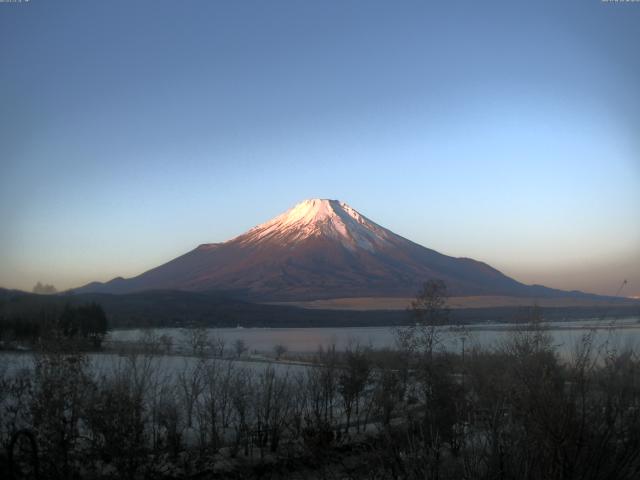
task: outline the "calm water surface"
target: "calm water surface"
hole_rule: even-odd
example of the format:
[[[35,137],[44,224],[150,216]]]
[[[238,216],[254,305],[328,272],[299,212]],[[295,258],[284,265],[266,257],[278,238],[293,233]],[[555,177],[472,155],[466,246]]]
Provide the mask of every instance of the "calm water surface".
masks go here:
[[[394,328],[386,327],[347,327],[343,328],[237,328],[207,329],[210,336],[224,339],[228,353],[233,350],[233,343],[239,339],[244,341],[255,361],[233,361],[237,367],[246,367],[258,372],[268,367],[269,363],[261,361],[261,354],[272,354],[275,345],[285,345],[290,353],[305,355],[315,353],[321,345],[325,348],[335,345],[336,349],[343,350],[351,344],[379,348],[393,348],[395,344]],[[587,320],[572,322],[559,322],[548,325],[547,331],[562,358],[569,359],[583,336],[593,330],[595,337],[595,345],[609,351],[615,350],[619,351],[630,348],[640,352],[640,317],[630,317],[610,322]],[[132,329],[111,331],[105,341],[112,346],[134,344],[150,334],[172,337],[174,355],[159,355],[154,360],[154,365],[171,375],[190,368],[197,359],[179,354],[190,351],[187,342],[188,330],[177,328],[162,329]],[[483,348],[493,348],[510,339],[518,327],[513,324],[484,324],[468,326],[464,332],[443,328],[443,346],[450,351],[460,352],[462,348],[462,338],[465,337],[465,350],[477,346]],[[94,353],[89,355],[94,372],[107,375],[122,368],[128,360],[127,356],[113,353]],[[0,352],[0,372],[33,367],[33,357],[27,352]],[[301,365],[276,364],[277,371],[293,373],[308,368]]]
[[[209,336],[223,338],[228,349],[239,339],[243,340],[250,351],[261,353],[271,352],[276,345],[285,345],[290,353],[313,353],[321,346],[325,347],[335,345],[336,349],[343,350],[350,344],[356,344],[378,348],[393,348],[395,344],[394,329],[389,327],[344,327],[342,328],[217,328],[207,329]],[[595,329],[596,341],[600,344],[605,342],[617,348],[640,345],[640,317],[629,317],[615,321],[587,320],[572,322],[556,322],[548,325],[548,331],[561,354],[571,352],[578,341],[591,330]],[[466,347],[475,345],[486,348],[495,347],[512,336],[517,326],[513,324],[484,324],[466,326],[464,334],[446,327],[442,329],[446,349],[455,350],[461,347],[461,339],[464,335]],[[115,344],[121,342],[135,342],[150,331],[132,328],[131,330],[113,330],[107,339]],[[172,338],[174,346],[179,349],[186,348],[187,330],[179,328],[151,329],[154,335],[166,335]]]

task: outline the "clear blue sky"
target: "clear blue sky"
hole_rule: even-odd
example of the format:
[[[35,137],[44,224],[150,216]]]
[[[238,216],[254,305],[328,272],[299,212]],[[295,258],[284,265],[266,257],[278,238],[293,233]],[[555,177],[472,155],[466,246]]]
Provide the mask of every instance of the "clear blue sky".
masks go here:
[[[39,280],[63,289],[116,276],[132,276],[206,242],[224,241],[310,197],[339,198],[375,221],[416,242],[454,256],[469,256],[489,263],[523,282],[612,294],[626,277],[630,283],[623,294],[640,296],[640,3],[603,3],[598,0],[508,2],[310,1],[57,1],[33,0],[17,4],[0,3],[0,285],[29,289]]]

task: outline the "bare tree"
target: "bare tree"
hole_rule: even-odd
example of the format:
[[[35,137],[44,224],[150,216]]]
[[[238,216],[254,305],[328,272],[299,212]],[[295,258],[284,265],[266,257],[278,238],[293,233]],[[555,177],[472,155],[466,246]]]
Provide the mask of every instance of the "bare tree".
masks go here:
[[[249,410],[253,395],[253,385],[250,373],[246,369],[242,369],[234,376],[231,389],[231,399],[234,417],[233,422],[235,433],[235,438],[233,443],[231,452],[233,457],[237,454],[241,446],[244,448],[244,455],[249,455],[249,435],[251,420]]]
[[[170,354],[172,350],[173,346],[173,339],[170,335],[162,334],[164,335],[160,335],[158,339],[160,343],[165,354]]]
[[[286,423],[290,407],[290,386],[287,375],[277,375],[273,366],[269,365],[258,377],[255,390],[254,408],[260,451],[263,456],[264,448],[268,443],[272,452],[276,451]]]
[[[241,357],[247,352],[248,348],[245,341],[242,339],[237,339],[234,343],[234,351],[236,355],[237,359]]]
[[[417,294],[415,299],[411,302],[409,310],[413,321],[411,325],[396,330],[396,340],[401,349],[413,353],[419,352],[425,354],[430,360],[433,356],[434,350],[440,345],[442,338],[440,327],[449,321],[449,310],[447,306],[447,290],[444,281],[435,279],[427,281]]]
[[[216,358],[224,358],[226,342],[223,336],[215,334],[210,337],[210,343],[213,355]]]
[[[371,371],[371,365],[367,351],[360,348],[358,345],[348,347],[345,353],[345,366],[342,368],[338,378],[338,389],[343,401],[343,406],[346,416],[345,432],[348,433],[351,423],[352,415],[355,409],[356,423],[356,428],[359,432],[359,420],[361,397],[370,379]]]
[[[222,445],[225,437],[225,433],[230,427],[232,412],[232,389],[234,385],[235,377],[238,373],[232,361],[208,361],[203,372],[203,387],[201,400],[198,404],[198,414],[201,444],[210,447],[215,453]]]
[[[182,397],[184,403],[187,427],[191,428],[193,425],[193,414],[199,397],[203,390],[203,376],[205,372],[205,362],[202,360],[197,361],[194,365],[185,358],[183,369],[178,375],[177,380]]]
[[[286,346],[282,344],[276,344],[273,349],[277,360],[281,359],[281,358],[288,350]]]
[[[183,330],[183,334],[186,344],[193,355],[200,357],[204,356],[211,347],[211,343],[207,329],[202,327],[196,327]]]
[[[373,401],[378,418],[379,418],[383,428],[388,429],[395,412],[399,411],[403,406],[403,386],[398,372],[393,369],[387,368],[379,368],[374,383]]]

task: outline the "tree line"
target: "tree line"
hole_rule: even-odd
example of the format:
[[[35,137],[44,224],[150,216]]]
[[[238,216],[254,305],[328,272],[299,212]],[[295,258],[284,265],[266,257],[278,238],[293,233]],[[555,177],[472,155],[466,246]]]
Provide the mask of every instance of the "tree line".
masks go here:
[[[73,339],[95,349],[99,349],[108,329],[108,320],[103,308],[95,302],[85,304],[75,305],[66,304],[60,309],[50,305],[35,311],[26,311],[11,315],[0,315],[0,340],[5,348],[10,348],[21,345],[33,346],[48,336],[60,334],[69,339]]]

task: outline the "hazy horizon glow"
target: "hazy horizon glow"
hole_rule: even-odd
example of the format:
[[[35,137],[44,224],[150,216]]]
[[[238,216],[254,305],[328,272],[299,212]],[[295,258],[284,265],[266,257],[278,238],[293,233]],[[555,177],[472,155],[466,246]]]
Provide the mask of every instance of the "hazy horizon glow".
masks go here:
[[[640,295],[640,4],[577,1],[557,2],[414,2],[176,1],[32,2],[0,5],[0,107],[0,286],[30,290],[39,280],[65,290],[93,281],[138,275],[203,243],[225,241],[309,198],[336,198],[396,233],[445,254],[480,259],[522,282],[612,295],[627,278],[623,295]]]

